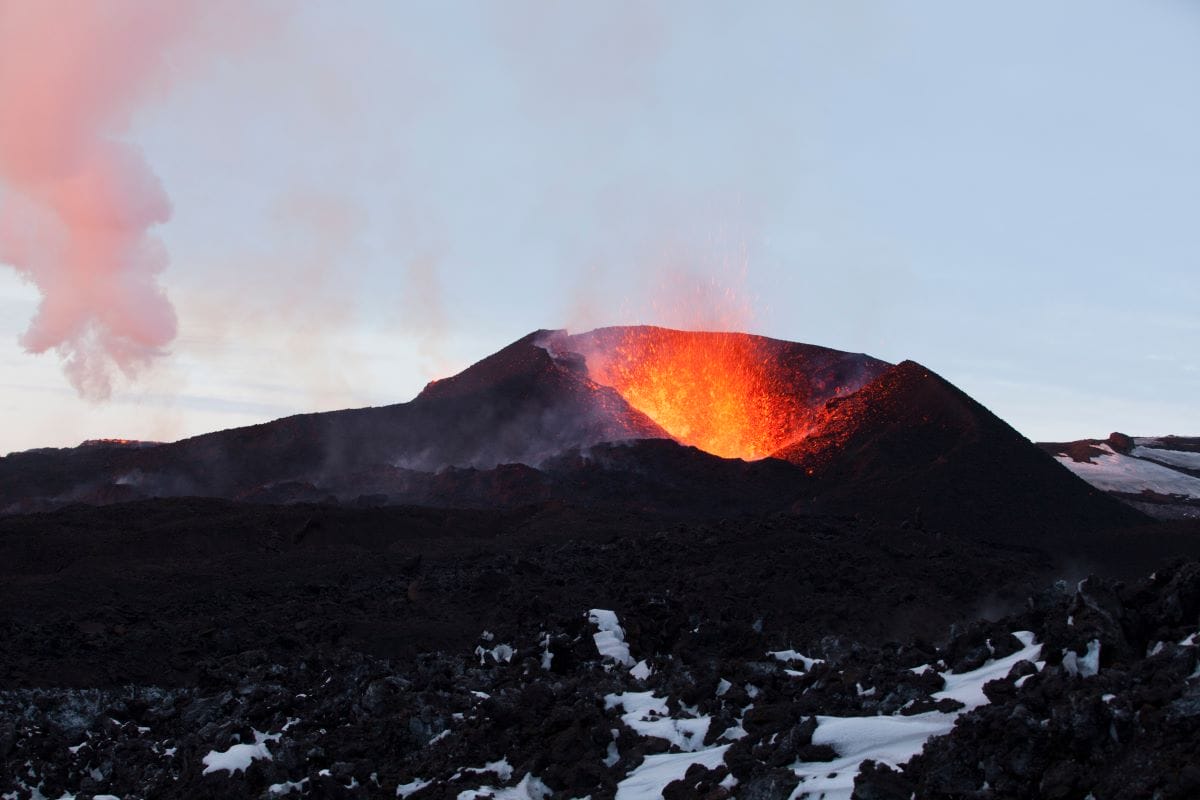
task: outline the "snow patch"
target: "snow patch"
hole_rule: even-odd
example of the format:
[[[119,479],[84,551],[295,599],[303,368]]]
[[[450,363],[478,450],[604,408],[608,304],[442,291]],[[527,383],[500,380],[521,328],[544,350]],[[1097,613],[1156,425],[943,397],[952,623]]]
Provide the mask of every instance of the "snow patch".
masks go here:
[[[684,777],[689,767],[694,764],[699,764],[708,769],[714,769],[723,764],[725,753],[730,745],[724,745],[698,752],[672,753],[646,756],[641,765],[628,774],[617,786],[615,800],[661,800],[663,789],[670,783]]]
[[[1097,675],[1099,671],[1099,659],[1101,647],[1099,640],[1094,639],[1088,642],[1086,654],[1079,657],[1074,651],[1065,650],[1062,662],[1063,667],[1069,674],[1078,675],[1085,678]]]
[[[464,791],[457,796],[458,800],[476,800],[480,798],[491,798],[491,800],[543,800],[553,794],[552,790],[539,779],[527,773],[524,778],[514,787],[504,788],[495,788],[486,786]]]
[[[1022,650],[1003,658],[990,660],[978,669],[962,674],[942,673],[946,689],[933,695],[934,699],[950,698],[964,703],[964,708],[950,713],[932,711],[911,716],[817,717],[818,726],[813,735],[813,743],[831,746],[838,752],[838,758],[829,762],[796,763],[791,767],[801,780],[791,796],[792,800],[805,796],[822,797],[826,800],[849,800],[862,761],[869,759],[897,767],[919,753],[929,738],[949,733],[960,715],[989,702],[981,689],[989,680],[1005,677],[1014,665],[1021,660],[1036,661],[1042,649],[1031,632],[1021,631],[1014,634],[1023,644]]]
[[[610,768],[616,765],[620,759],[620,754],[617,745],[617,738],[619,731],[613,728],[612,732],[613,736],[613,740],[609,742],[603,762],[605,766]]]
[[[1200,470],[1200,453],[1142,446],[1136,446],[1130,451],[1130,455],[1140,458],[1149,459],[1172,466],[1187,469]]]
[[[634,663],[628,646],[625,641],[625,632],[619,624],[618,617],[614,611],[601,609],[590,609],[587,615],[589,622],[597,626],[598,630],[593,636],[597,649],[602,657],[610,658],[622,665],[628,667],[633,667]]]
[[[267,735],[254,730],[255,743],[246,743],[236,744],[224,751],[211,751],[201,759],[205,766],[202,774],[208,774],[222,770],[228,771],[231,775],[237,772],[246,770],[254,760],[273,760],[273,756],[267,746],[268,742],[277,741],[281,738],[281,734]]]
[[[307,777],[297,781],[288,781],[270,785],[267,790],[269,795],[285,795],[295,791],[303,791],[303,787],[308,783],[309,779]]]
[[[621,718],[625,725],[642,736],[650,736],[666,739],[682,751],[693,752],[701,748],[708,731],[711,719],[705,715],[690,719],[677,719],[670,717],[666,700],[654,696],[652,691],[610,694],[605,697],[605,709],[620,708],[624,710]]]
[[[503,663],[511,662],[514,654],[514,650],[510,645],[504,644],[500,644],[490,649],[481,646],[477,646],[474,652],[479,657],[481,666],[486,664],[487,656],[491,656],[496,663]]]
[[[1200,499],[1200,479],[1185,474],[1165,466],[1136,457],[1123,455],[1115,452],[1106,444],[1096,446],[1103,452],[1093,457],[1091,462],[1076,462],[1068,456],[1054,456],[1061,464],[1094,486],[1104,490],[1136,494],[1148,490],[1167,495],[1180,495]],[[1161,453],[1175,451],[1155,451]]]
[[[505,757],[497,761],[486,763],[483,767],[473,768],[465,768],[460,771],[463,773],[468,773],[481,774],[491,772],[496,774],[501,781],[507,781],[511,779],[513,772],[513,767]]]
[[[430,785],[433,782],[431,781],[418,778],[408,783],[399,785],[396,790],[396,797],[405,798]]]
[[[773,651],[768,651],[767,655],[776,659],[782,662],[788,663],[798,661],[802,663],[806,671],[811,670],[815,664],[825,663],[823,659],[813,658],[804,655],[793,649]]]

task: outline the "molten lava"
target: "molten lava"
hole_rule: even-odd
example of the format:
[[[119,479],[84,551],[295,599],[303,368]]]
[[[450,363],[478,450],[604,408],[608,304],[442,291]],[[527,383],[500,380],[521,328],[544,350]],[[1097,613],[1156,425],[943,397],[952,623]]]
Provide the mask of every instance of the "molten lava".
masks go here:
[[[766,350],[763,338],[733,333],[697,333],[655,328],[632,328],[601,358],[589,357],[589,372],[595,381],[615,388],[629,404],[649,417],[677,440],[718,456],[751,460],[766,457],[803,436],[808,411],[791,389],[775,358]]]

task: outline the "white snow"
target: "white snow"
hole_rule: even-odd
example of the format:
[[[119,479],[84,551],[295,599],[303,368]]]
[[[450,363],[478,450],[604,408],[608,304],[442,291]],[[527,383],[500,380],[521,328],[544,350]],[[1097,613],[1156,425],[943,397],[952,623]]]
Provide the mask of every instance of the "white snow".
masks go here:
[[[638,680],[646,680],[651,676],[652,670],[646,660],[643,659],[629,670],[629,674],[634,678]]]
[[[793,800],[805,796],[822,797],[826,800],[849,800],[856,775],[863,760],[871,759],[896,767],[919,753],[929,738],[948,733],[959,715],[988,702],[981,688],[990,680],[1005,677],[1019,660],[1037,660],[1041,650],[1030,631],[1021,631],[1014,634],[1022,643],[1022,650],[1003,658],[990,660],[977,670],[961,674],[942,673],[945,689],[933,695],[935,699],[950,698],[965,703],[964,709],[949,713],[933,711],[911,716],[817,717],[818,726],[813,736],[813,743],[830,745],[840,756],[832,762],[796,763],[792,768],[802,780],[791,796]]]
[[[246,770],[254,760],[273,760],[271,753],[267,746],[267,742],[277,741],[281,738],[280,734],[267,735],[254,730],[255,743],[246,743],[236,744],[224,751],[211,751],[201,759],[206,767],[201,774],[207,774],[221,770],[227,770],[231,775],[236,772]]]
[[[474,652],[480,659],[481,666],[486,664],[486,658],[489,654],[498,663],[511,661],[514,654],[514,649],[509,645],[503,643],[489,649],[481,646],[477,646]]]
[[[793,649],[773,651],[768,651],[767,655],[785,663],[798,661],[802,663],[806,671],[811,670],[814,665],[824,663],[824,659],[812,658],[804,655]]]
[[[1080,657],[1072,651],[1065,651],[1062,662],[1063,667],[1068,673],[1086,678],[1094,676],[1099,673],[1099,660],[1101,644],[1098,640],[1094,639],[1088,642],[1086,654]]]
[[[273,784],[268,787],[268,793],[272,795],[283,795],[291,793],[293,791],[303,791],[303,788],[309,779],[307,777],[297,781],[289,781]]]
[[[744,728],[740,721],[728,727],[718,738],[720,740],[733,742],[746,737],[748,733]]]
[[[516,786],[507,788],[496,788],[485,786],[461,792],[457,795],[458,800],[475,800],[479,798],[492,798],[492,800],[542,800],[552,794],[552,790],[536,777],[528,773]]]
[[[862,761],[868,758],[895,766],[907,761],[920,752],[928,738],[949,733],[957,714],[942,714],[936,711],[907,717],[901,716],[837,717],[817,716],[818,726],[813,736],[813,743],[832,746],[839,754],[839,758],[829,762],[800,763],[792,767],[801,780],[792,797],[799,797],[808,792],[815,797],[824,793],[825,799],[850,798],[855,778]]]
[[[1179,642],[1180,646],[1196,646],[1198,633],[1192,633],[1184,639]]]
[[[490,772],[495,773],[501,781],[507,781],[511,779],[513,772],[513,767],[505,757],[497,761],[486,763],[483,767],[471,768],[465,768],[460,771],[463,773],[469,773],[480,774]]]
[[[616,740],[615,739],[608,744],[608,745],[603,762],[605,766],[611,768],[620,761],[620,754],[618,749]]]
[[[658,737],[669,741],[683,751],[692,752],[701,748],[710,724],[710,717],[702,716],[690,719],[677,719],[669,717],[666,700],[654,696],[653,691],[610,694],[605,697],[606,709],[620,708],[624,710],[621,718],[625,725],[640,735]]]
[[[1200,453],[1140,446],[1136,446],[1130,451],[1130,455],[1141,458],[1152,459],[1168,465],[1190,469],[1200,470]]]
[[[397,787],[396,796],[401,798],[405,798],[430,785],[432,781],[417,778],[406,784],[402,784]]]
[[[1116,453],[1106,444],[1100,444],[1101,455],[1093,456],[1091,462],[1077,462],[1066,456],[1055,456],[1058,461],[1077,475],[1098,488],[1105,490],[1137,494],[1147,489],[1166,495],[1172,494],[1200,498],[1200,478],[1193,477],[1164,466],[1141,459]]]
[[[610,610],[598,609],[590,609],[587,615],[590,622],[598,627],[598,631],[593,636],[597,648],[601,656],[609,658],[626,667],[633,667],[634,663],[628,646],[625,641],[625,632],[621,627],[616,613]]]
[[[982,690],[983,685],[990,680],[1005,677],[1014,665],[1021,660],[1034,660],[1040,653],[1041,647],[1034,644],[1034,633],[1026,631],[1021,631],[1014,634],[1024,646],[1021,650],[1004,658],[991,660],[976,670],[962,674],[942,673],[945,689],[931,696],[935,699],[950,698],[965,703],[967,710],[989,703]]]
[[[725,752],[730,745],[723,745],[698,752],[670,753],[646,756],[641,765],[632,771],[618,784],[615,800],[661,800],[663,790],[669,783],[684,777],[688,768],[693,764],[700,764],[709,769],[713,769],[723,764]]]

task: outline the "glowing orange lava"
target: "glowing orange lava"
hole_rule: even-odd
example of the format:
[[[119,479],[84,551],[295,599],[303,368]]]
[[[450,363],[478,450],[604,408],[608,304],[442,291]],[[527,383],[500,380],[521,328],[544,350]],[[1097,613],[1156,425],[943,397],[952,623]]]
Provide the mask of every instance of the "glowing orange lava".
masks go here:
[[[743,334],[686,332],[657,328],[640,328],[631,330],[604,358],[589,358],[589,371],[597,382],[614,387],[630,405],[647,415],[675,439],[718,456],[751,460],[766,457],[795,440],[803,424],[805,409],[778,374],[778,367],[759,338]]]

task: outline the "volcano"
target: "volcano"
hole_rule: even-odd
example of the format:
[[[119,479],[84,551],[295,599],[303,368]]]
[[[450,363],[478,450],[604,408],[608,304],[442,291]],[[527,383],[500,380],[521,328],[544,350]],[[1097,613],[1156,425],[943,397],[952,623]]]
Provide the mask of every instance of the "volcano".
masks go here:
[[[864,355],[739,333],[686,331],[640,326],[603,328],[574,336],[563,331],[535,331],[450,378],[431,382],[413,401],[390,406],[301,415],[156,446],[103,439],[74,449],[30,451],[0,459],[0,506],[11,512],[55,508],[71,502],[106,503],[153,497],[199,496],[267,502],[405,503],[457,507],[512,507],[551,499],[699,513],[807,509],[831,513],[862,513],[977,531],[1006,531],[1028,537],[1039,531],[1136,524],[1144,518],[1083,483],[969,396],[914,361],[895,365]]]

